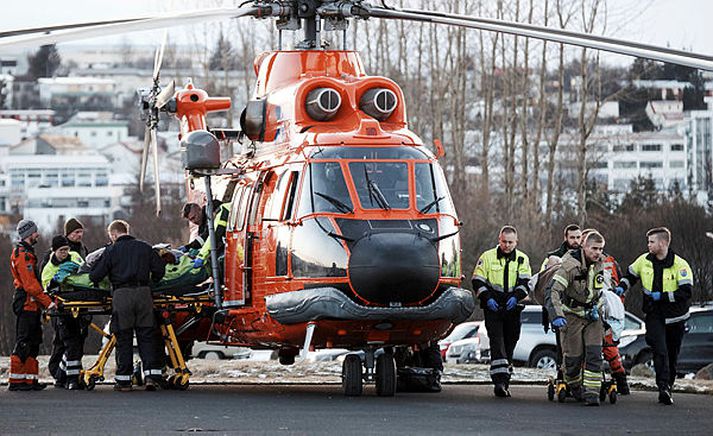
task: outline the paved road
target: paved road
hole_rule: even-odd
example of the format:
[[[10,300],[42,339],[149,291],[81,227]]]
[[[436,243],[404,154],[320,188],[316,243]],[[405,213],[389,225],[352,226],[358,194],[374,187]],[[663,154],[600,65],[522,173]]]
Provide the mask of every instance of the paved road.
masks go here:
[[[513,386],[513,398],[504,400],[492,398],[492,388],[481,385],[447,385],[441,394],[399,394],[393,398],[378,398],[370,387],[361,398],[345,398],[339,385],[265,385],[193,386],[186,392],[175,391],[115,393],[105,384],[92,392],[71,392],[49,388],[44,392],[30,393],[8,392],[4,386],[0,394],[0,434],[61,433],[141,434],[192,431],[226,433],[343,434],[461,434],[465,433],[512,434],[592,434],[601,435],[631,433],[666,434],[710,434],[713,423],[713,396],[686,394],[676,394],[676,406],[666,407],[656,404],[656,393],[637,392],[613,405],[606,404],[598,408],[587,408],[575,403],[557,404],[546,401],[544,386]]]

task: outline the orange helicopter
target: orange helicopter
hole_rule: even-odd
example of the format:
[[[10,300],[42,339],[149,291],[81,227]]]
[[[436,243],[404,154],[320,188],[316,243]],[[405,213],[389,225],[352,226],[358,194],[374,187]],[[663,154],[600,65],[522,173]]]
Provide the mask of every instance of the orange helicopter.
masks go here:
[[[141,171],[142,185],[150,151],[157,162],[155,132],[161,111],[175,116],[179,122],[189,199],[218,199],[231,204],[222,259],[216,248],[212,222],[210,228],[214,307],[208,318],[190,321],[190,328],[179,328],[179,342],[208,338],[224,344],[277,349],[281,363],[292,364],[300,349],[343,348],[364,351],[364,358],[350,353],[343,362],[343,388],[347,395],[361,395],[364,383],[375,383],[377,395],[390,396],[397,390],[397,356],[410,348],[426,350],[455,324],[467,319],[476,306],[471,292],[462,288],[460,225],[439,160],[445,149],[435,140],[435,155],[408,126],[404,96],[398,85],[388,78],[367,76],[357,51],[323,49],[321,31],[345,31],[350,19],[382,18],[442,24],[513,34],[713,70],[713,57],[598,36],[526,24],[430,11],[375,6],[361,0],[299,0],[275,2],[253,1],[241,7],[176,14],[170,16],[52,27],[0,34],[0,49],[4,45],[32,45],[230,17],[276,18],[278,31],[304,29],[305,39],[293,50],[280,49],[257,56],[254,65],[257,78],[255,92],[242,114],[240,131],[207,128],[206,115],[230,108],[230,99],[212,97],[190,83],[177,92],[174,81],[162,88],[159,81],[162,48],[156,55],[153,87],[139,93],[147,124]],[[219,142],[244,135],[249,142],[247,151],[222,163]],[[157,209],[160,213],[159,178],[155,176]],[[213,219],[212,201],[206,201],[207,217]]]

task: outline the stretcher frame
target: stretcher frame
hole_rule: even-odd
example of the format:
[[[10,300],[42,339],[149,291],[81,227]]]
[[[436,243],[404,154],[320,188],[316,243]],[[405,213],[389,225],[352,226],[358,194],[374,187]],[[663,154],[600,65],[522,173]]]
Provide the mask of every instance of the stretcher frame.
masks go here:
[[[160,323],[160,328],[168,358],[169,369],[175,372],[168,377],[169,388],[183,390],[188,389],[191,373],[187,366],[177,338],[178,336],[174,328],[171,315],[178,312],[186,312],[198,315],[206,308],[214,306],[214,300],[209,290],[196,293],[178,296],[162,293],[154,293],[153,298],[154,312]],[[76,318],[81,315],[111,315],[111,296],[106,296],[93,300],[69,300],[62,297],[61,292],[52,296],[56,299],[57,309],[50,314],[51,316],[70,315]],[[97,382],[104,381],[104,371],[106,364],[116,345],[116,336],[106,332],[95,324],[91,322],[90,327],[108,340],[102,347],[96,360],[90,368],[80,372],[80,379],[88,390],[93,390]],[[192,323],[192,317],[184,325]],[[134,380],[134,384],[141,384],[139,380]]]

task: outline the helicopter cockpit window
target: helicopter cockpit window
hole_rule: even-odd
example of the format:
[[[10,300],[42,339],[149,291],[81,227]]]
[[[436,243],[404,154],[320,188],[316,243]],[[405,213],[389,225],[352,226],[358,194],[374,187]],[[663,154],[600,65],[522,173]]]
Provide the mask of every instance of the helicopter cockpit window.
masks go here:
[[[396,147],[349,147],[339,146],[337,147],[321,147],[312,153],[311,158],[316,159],[339,159],[362,160],[380,160],[393,159],[426,160],[430,158],[424,151],[416,147],[406,147],[402,146]]]
[[[347,253],[341,242],[328,234],[336,231],[327,217],[318,217],[318,218],[305,220],[302,224],[295,227],[292,244],[292,272],[295,277],[345,277],[347,266]]]
[[[404,162],[370,162],[350,162],[349,169],[363,209],[405,209],[409,208],[408,165]]]
[[[445,178],[440,167],[437,165],[429,163],[415,163],[415,170],[416,196],[416,207],[422,213],[433,213],[437,212],[454,214],[454,210]]]
[[[341,167],[338,162],[315,162],[308,165],[303,177],[304,180],[300,198],[299,211],[298,216],[303,216],[315,212],[346,213],[353,213],[353,204],[349,194]]]

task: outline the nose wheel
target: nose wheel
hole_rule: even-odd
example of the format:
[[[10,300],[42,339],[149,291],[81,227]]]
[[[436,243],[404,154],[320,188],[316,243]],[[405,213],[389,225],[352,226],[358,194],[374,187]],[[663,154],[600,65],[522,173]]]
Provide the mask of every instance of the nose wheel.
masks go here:
[[[346,396],[360,396],[363,391],[363,385],[366,383],[374,383],[376,387],[377,396],[394,396],[397,385],[397,371],[392,349],[387,347],[382,355],[375,356],[375,349],[366,349],[363,362],[358,354],[348,354],[344,360],[342,371],[342,386]]]

